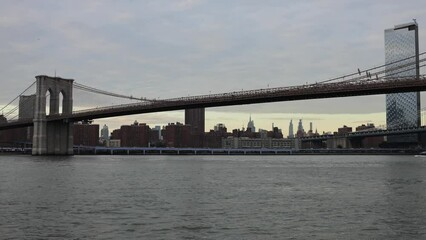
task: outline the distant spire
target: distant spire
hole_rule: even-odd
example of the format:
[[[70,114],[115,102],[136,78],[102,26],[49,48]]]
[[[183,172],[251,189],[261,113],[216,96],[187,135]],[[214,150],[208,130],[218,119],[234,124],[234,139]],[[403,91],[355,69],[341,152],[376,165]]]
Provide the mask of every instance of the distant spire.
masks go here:
[[[288,138],[294,138],[294,134],[293,127],[292,119],[291,118],[289,125],[289,133]]]
[[[299,119],[298,130],[299,131],[305,132],[304,131],[303,124],[302,123],[302,119]]]
[[[250,113],[249,121],[247,125],[247,129],[248,129],[252,130],[250,131],[254,133],[256,130],[254,125],[254,121],[251,119],[251,115]]]

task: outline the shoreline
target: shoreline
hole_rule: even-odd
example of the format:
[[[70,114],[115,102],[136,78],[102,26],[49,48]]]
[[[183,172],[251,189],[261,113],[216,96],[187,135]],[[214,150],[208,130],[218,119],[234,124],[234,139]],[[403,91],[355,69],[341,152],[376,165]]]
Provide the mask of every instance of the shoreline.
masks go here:
[[[80,148],[74,148],[74,155],[184,155],[220,155],[227,156],[235,155],[242,156],[249,155],[253,156],[258,155],[280,156],[289,155],[417,155],[424,151],[423,149],[205,149],[201,148],[197,149],[193,148],[108,148],[100,147],[86,148],[88,147]],[[0,155],[31,155],[31,148],[26,148],[24,149],[17,149],[6,151],[0,149]]]

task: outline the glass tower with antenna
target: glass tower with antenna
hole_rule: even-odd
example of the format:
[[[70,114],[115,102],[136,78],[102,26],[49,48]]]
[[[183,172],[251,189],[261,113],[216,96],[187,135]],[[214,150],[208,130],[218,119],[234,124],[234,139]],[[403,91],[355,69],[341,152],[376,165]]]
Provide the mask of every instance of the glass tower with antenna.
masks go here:
[[[401,77],[419,77],[419,53],[418,30],[418,26],[416,22],[398,25],[391,29],[386,29],[384,34],[385,36],[385,53],[386,73],[386,78]],[[387,128],[417,127],[421,125],[420,106],[420,92],[411,92],[407,93],[386,94],[386,118]],[[389,143],[413,143],[418,142],[418,134],[407,134],[409,135],[391,136],[387,138]]]

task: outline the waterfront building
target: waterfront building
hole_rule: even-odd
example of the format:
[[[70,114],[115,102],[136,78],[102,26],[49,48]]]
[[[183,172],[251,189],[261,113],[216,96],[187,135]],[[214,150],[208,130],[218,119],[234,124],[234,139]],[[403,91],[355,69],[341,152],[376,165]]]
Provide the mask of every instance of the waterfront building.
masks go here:
[[[268,131],[263,129],[259,129],[259,131],[258,131],[260,135],[260,138],[264,139],[268,137]]]
[[[285,139],[263,138],[259,138],[237,137],[233,137],[231,136],[226,138],[222,138],[222,148],[230,148],[234,149],[249,148],[260,148],[275,149],[290,148],[294,148],[295,140],[293,139]]]
[[[111,134],[110,139],[119,140],[121,139],[121,131],[120,129],[116,129],[112,131]]]
[[[74,123],[73,128],[73,141],[74,145],[91,146],[95,146],[99,145],[99,125],[97,124],[92,124],[89,122],[77,122],[79,123]]]
[[[418,26],[416,22],[398,25],[391,29],[386,29],[384,33],[385,43],[385,63],[388,64],[396,62],[397,63],[386,66],[386,77],[419,77],[419,53],[418,30]],[[420,92],[412,92],[408,93],[404,93],[386,94],[386,118],[387,128],[416,127],[420,126]],[[391,143],[418,143],[418,134],[408,134],[410,135],[390,136],[386,139]],[[406,65],[407,64],[411,64],[413,65],[395,69],[395,67]]]
[[[274,127],[273,125],[272,131],[268,131],[267,133],[267,137],[277,139],[282,139],[283,137],[282,130],[277,127]]]
[[[144,123],[140,123],[140,124],[136,121],[131,125],[125,125],[121,126],[120,130],[120,134],[121,146],[124,147],[148,147],[149,143],[150,133],[150,127]]]
[[[254,138],[258,138],[260,137],[260,133],[252,132],[251,129],[244,130],[244,128],[242,129],[233,129],[231,135],[234,137],[243,137]]]
[[[376,130],[376,128],[374,124],[372,123],[367,123],[367,125],[363,124],[359,126],[358,126],[354,129],[356,129],[356,133],[357,132],[363,131]]]
[[[216,132],[221,131],[225,131],[226,133],[227,129],[226,127],[223,123],[219,123],[214,126],[214,131]]]
[[[361,145],[360,147],[367,148],[378,148],[384,141],[384,136],[371,136],[373,137],[368,137],[362,138]],[[363,124],[355,128],[357,132],[366,131],[372,131],[377,130],[377,129],[374,124],[370,123],[366,124],[368,125]]]
[[[121,140],[119,139],[110,139],[106,141],[106,146],[112,148],[117,148],[121,147]]]
[[[166,145],[166,146],[171,147],[179,148],[186,147],[191,147],[191,142],[192,144],[191,137],[191,126],[177,122],[176,124],[172,123],[170,123],[165,127],[164,134],[164,141]]]
[[[350,141],[346,136],[342,136],[340,137],[336,136],[336,137],[328,139],[327,138],[326,144],[327,148],[332,149],[337,149],[335,148],[342,149],[352,148],[352,146]]]
[[[339,128],[338,129],[336,136],[337,135],[344,135],[349,133],[352,132],[352,127],[349,127],[345,125],[343,127]]]
[[[19,128],[3,130],[0,131],[0,146],[5,147],[17,147],[26,146],[26,145],[31,143],[31,138],[27,140],[27,133],[28,135],[27,127],[23,128]],[[1,120],[1,116],[0,118],[0,122],[5,120]]]
[[[222,138],[226,138],[229,134],[227,133],[227,129],[225,125],[221,123],[215,125],[213,130],[210,130],[210,132],[206,133],[204,137],[204,147],[211,148],[221,148],[222,146]]]

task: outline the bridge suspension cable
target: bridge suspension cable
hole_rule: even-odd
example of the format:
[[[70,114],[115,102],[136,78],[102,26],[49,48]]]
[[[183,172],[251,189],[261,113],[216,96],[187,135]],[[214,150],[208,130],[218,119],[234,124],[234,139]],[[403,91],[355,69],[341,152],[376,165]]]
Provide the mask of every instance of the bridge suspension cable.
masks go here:
[[[22,92],[16,97],[12,100],[6,105],[2,108],[0,109],[0,113],[1,112],[12,103],[21,96],[28,90],[33,86],[35,85],[36,81],[33,82],[33,83]]]
[[[253,92],[271,92],[287,89],[303,89],[308,87],[312,87],[317,84],[340,84],[338,83],[347,84],[356,84],[364,82],[379,80],[379,81],[388,79],[392,80],[393,76],[412,70],[416,69],[417,67],[422,68],[426,66],[423,62],[426,61],[425,52],[423,52],[418,55],[412,56],[382,65],[370,68],[366,70],[359,70],[351,74],[329,79],[311,84],[304,85],[273,88],[253,90],[219,94],[213,94],[189,97],[182,97],[167,99],[167,101],[186,101],[194,99],[225,96],[231,95],[234,96],[249,94]],[[88,92],[98,94],[120,98],[140,101],[142,102],[130,104],[132,105],[147,104],[160,101],[154,99],[140,98],[115,93],[91,87],[75,82],[73,86],[77,89]],[[29,106],[25,103],[29,101],[29,99],[24,99],[21,104],[13,105],[10,110],[8,107],[21,96],[25,94],[29,89],[35,85],[36,81],[35,81],[21,93],[6,105],[0,109],[1,113],[7,108],[7,112],[3,115],[11,120],[19,117],[19,113],[15,115],[11,115],[18,110],[20,105],[24,108],[21,112],[25,112]],[[409,60],[419,56],[418,64],[416,67],[416,61]]]
[[[347,82],[364,81],[368,81],[375,80],[373,76],[376,76],[376,80],[381,79],[385,79],[398,74],[406,72],[411,70],[415,70],[417,66],[412,66],[416,63],[407,63],[405,64],[385,69],[375,72],[366,71],[365,70],[366,74],[359,77],[349,79],[344,81],[340,81],[339,83]],[[419,63],[426,61],[426,58],[424,58],[419,60]],[[426,65],[424,63],[423,65],[419,65],[419,68],[423,67]],[[377,67],[374,69],[382,68],[384,65],[381,67]],[[387,66],[391,65],[392,64],[388,64]],[[407,68],[410,67],[412,68]]]
[[[341,82],[352,82],[364,80],[364,81],[373,80],[372,77],[376,76],[376,79],[380,77],[378,76],[386,73],[386,76],[394,75],[414,69],[415,68],[406,69],[401,71],[395,72],[394,71],[411,66],[416,63],[412,62],[408,63],[379,71],[375,72],[373,71],[383,68],[417,57],[415,56],[411,56],[409,57],[392,62],[382,65],[370,68],[362,71],[358,69],[358,71],[353,73],[338,77],[329,79],[315,83],[320,84],[332,82],[338,80],[343,80]],[[146,102],[158,102],[158,100],[152,99],[142,98],[138,98],[131,96],[124,95],[111,92],[84,85],[79,83],[74,83],[74,87],[77,89],[92,93],[115,97]],[[418,55],[420,56],[425,55],[426,52],[423,52]],[[426,58],[420,60],[420,62],[426,61]],[[347,80],[344,79],[349,77],[353,77]],[[354,76],[360,75],[358,77],[354,77]],[[382,75],[380,78],[383,78]],[[423,67],[423,65],[419,67]]]
[[[77,89],[93,93],[110,96],[114,97],[128,99],[133,100],[144,101],[153,102],[156,100],[144,98],[137,98],[132,96],[122,95],[124,94],[119,94],[91,87],[78,83],[74,83],[74,87]]]
[[[410,59],[415,58],[417,55],[415,55],[409,57],[392,62],[382,65],[370,68],[362,71],[358,69],[358,71],[350,74],[345,75],[338,77],[333,78],[318,82],[319,83],[325,83],[333,81],[342,79],[343,80],[344,78],[360,75],[363,73],[367,75],[368,75],[368,73],[374,70],[382,68],[398,63],[409,60]],[[418,55],[419,56],[419,57],[426,54],[426,52],[423,52]],[[413,62],[408,65],[412,65],[416,63],[415,62]]]

